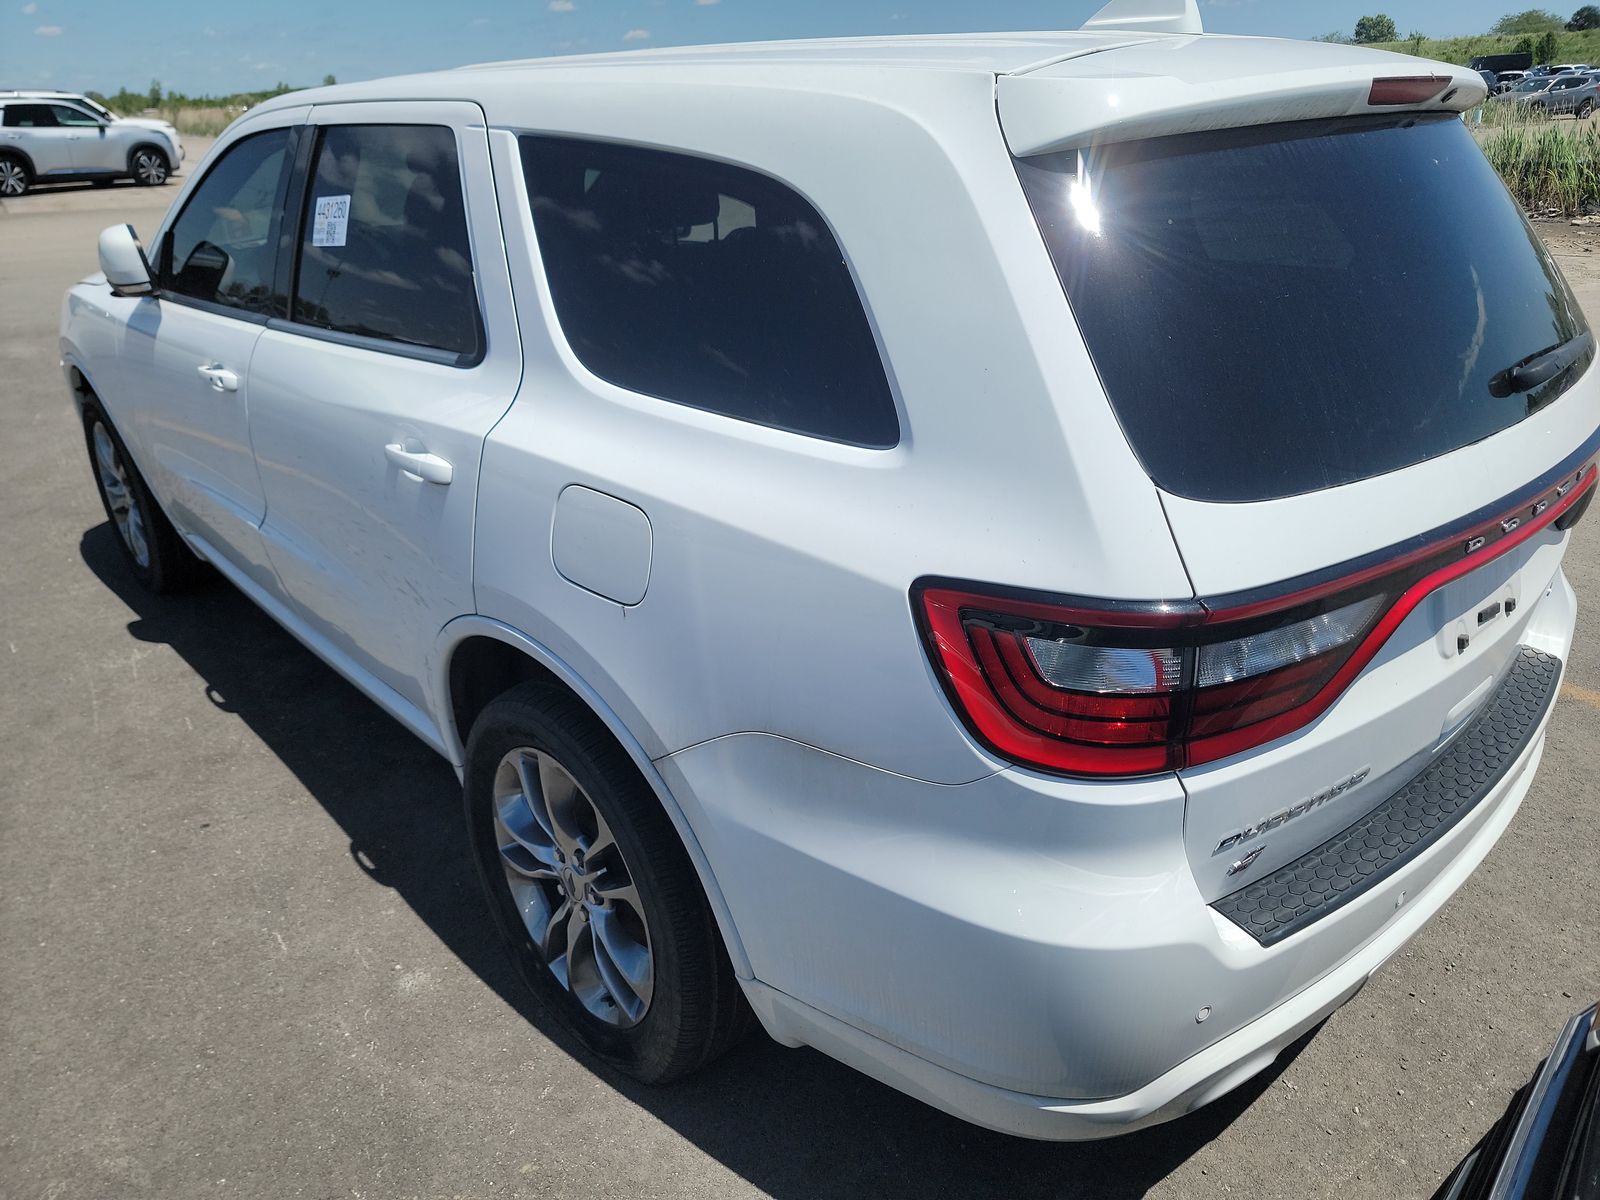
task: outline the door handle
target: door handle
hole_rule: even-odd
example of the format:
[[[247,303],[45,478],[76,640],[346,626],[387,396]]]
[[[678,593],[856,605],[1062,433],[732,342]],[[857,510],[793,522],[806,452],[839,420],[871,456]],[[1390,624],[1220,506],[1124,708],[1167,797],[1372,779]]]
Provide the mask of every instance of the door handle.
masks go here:
[[[237,374],[218,363],[200,364],[197,369],[200,376],[209,381],[212,389],[218,392],[226,392],[237,391],[239,382]]]
[[[448,486],[453,477],[453,467],[447,460],[423,450],[412,451],[400,443],[390,443],[385,446],[386,457],[405,474],[419,481]]]

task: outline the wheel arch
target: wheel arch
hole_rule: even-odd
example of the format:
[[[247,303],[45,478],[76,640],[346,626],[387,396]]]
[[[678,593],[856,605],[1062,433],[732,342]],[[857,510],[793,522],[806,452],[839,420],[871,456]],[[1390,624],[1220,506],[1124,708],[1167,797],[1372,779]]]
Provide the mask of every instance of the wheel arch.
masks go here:
[[[529,680],[549,680],[560,684],[601,721],[635,766],[667,814],[693,864],[714,915],[736,975],[743,981],[754,975],[716,876],[684,811],[639,740],[602,696],[569,664],[543,644],[507,624],[482,616],[462,616],[446,625],[435,648],[430,670],[439,733],[459,771],[465,768],[465,745],[473,722],[487,704],[509,689]]]
[[[174,168],[172,156],[166,147],[153,140],[146,139],[134,142],[129,148],[125,158],[126,170],[130,176],[134,174],[134,161],[137,154],[142,151],[148,149],[159,153],[167,164],[169,178]]]
[[[93,402],[104,409],[105,405],[101,394],[82,363],[81,356],[73,346],[64,342],[62,364],[69,392],[80,418],[86,403]]]
[[[38,173],[31,157],[26,151],[18,147],[8,146],[0,149],[0,157],[10,157],[20,160],[26,168],[30,181],[37,179]]]

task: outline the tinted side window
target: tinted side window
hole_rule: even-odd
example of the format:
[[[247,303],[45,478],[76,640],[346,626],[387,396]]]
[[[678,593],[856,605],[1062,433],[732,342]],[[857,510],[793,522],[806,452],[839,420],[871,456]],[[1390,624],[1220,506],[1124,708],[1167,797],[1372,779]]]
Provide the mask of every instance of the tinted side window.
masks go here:
[[[521,146],[537,238],[560,324],[576,356],[596,375],[627,389],[765,425],[850,443],[886,448],[899,442],[898,418],[878,351],[840,247],[816,210],[797,194],[763,174],[691,156],[563,138],[523,136]]]
[[[452,352],[475,358],[481,344],[480,325],[456,145],[450,129],[432,126],[349,126],[325,127],[315,157],[312,185],[304,214],[293,319],[323,328]]]
[[[260,313],[282,314],[283,299],[272,295],[277,240],[275,231],[290,135],[286,128],[246,137],[228,150],[199,185],[169,233],[165,287],[170,292]]]
[[[100,121],[88,112],[69,105],[51,105],[50,109],[57,123],[62,126],[78,126],[99,127]]]
[[[10,104],[4,109],[3,125],[9,127],[56,127],[58,123],[50,106],[37,104]]]

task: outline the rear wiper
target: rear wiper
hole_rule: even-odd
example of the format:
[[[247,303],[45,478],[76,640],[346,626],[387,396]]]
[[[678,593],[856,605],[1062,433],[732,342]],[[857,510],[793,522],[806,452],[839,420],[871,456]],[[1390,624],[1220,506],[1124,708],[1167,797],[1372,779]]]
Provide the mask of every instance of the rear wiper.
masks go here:
[[[1488,390],[1493,397],[1501,398],[1528,391],[1545,383],[1590,353],[1594,346],[1594,337],[1588,332],[1584,332],[1558,345],[1538,352],[1491,377],[1488,383]]]

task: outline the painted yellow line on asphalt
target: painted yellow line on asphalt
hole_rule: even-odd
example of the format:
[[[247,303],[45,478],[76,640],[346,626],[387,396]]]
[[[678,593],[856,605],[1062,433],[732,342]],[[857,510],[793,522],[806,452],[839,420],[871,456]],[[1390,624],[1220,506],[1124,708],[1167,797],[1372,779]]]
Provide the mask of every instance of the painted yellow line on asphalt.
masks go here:
[[[1596,709],[1600,709],[1600,691],[1567,681],[1563,686],[1563,693],[1568,696]]]

